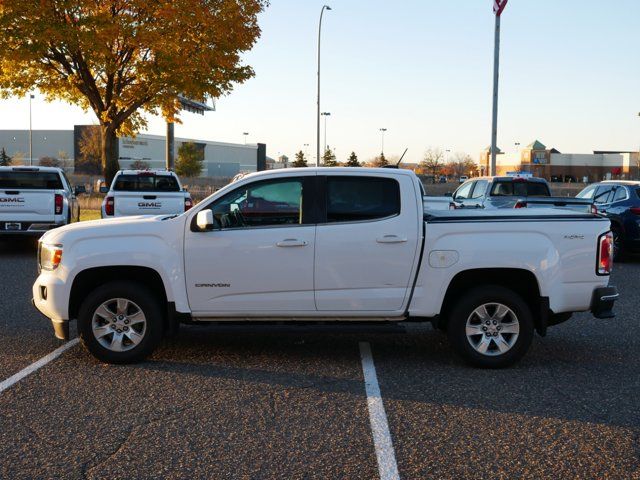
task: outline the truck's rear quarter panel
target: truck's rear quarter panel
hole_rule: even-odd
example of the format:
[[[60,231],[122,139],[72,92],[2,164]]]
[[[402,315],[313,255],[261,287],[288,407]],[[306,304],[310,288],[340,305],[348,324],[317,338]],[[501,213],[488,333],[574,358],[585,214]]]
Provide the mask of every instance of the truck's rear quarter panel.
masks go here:
[[[588,310],[594,288],[608,285],[609,277],[596,275],[597,247],[598,237],[609,230],[609,220],[591,216],[579,218],[536,218],[526,213],[521,219],[503,219],[461,218],[450,220],[438,219],[426,222],[425,252],[410,309],[411,316],[435,316],[439,313],[448,287],[456,275],[467,270],[504,268],[523,269],[532,273],[536,278],[541,295],[549,298],[551,310],[556,313]]]

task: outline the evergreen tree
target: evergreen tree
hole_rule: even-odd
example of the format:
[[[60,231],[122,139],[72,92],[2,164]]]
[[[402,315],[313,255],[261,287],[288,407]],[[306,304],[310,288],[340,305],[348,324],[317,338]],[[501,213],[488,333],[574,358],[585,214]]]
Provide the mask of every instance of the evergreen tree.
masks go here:
[[[306,167],[308,166],[306,158],[304,152],[301,150],[295,154],[295,156],[296,160],[293,162],[292,166],[295,168],[299,168]]]
[[[8,155],[7,154],[4,147],[3,147],[0,152],[0,166],[10,166],[12,162],[12,158]]]
[[[334,167],[338,165],[337,161],[336,160],[336,156],[333,152],[328,146],[323,155],[323,166],[330,167]]]
[[[190,177],[196,177],[201,176],[204,159],[204,150],[194,143],[192,142],[186,142],[181,144],[178,150],[178,157],[175,166],[175,171],[179,176]]]
[[[372,165],[374,167],[383,167],[389,165],[389,163],[386,158],[383,152],[380,155],[373,160]]]
[[[351,153],[346,163],[346,166],[351,167],[359,167],[361,166],[358,160],[358,158],[355,152],[351,152]]]

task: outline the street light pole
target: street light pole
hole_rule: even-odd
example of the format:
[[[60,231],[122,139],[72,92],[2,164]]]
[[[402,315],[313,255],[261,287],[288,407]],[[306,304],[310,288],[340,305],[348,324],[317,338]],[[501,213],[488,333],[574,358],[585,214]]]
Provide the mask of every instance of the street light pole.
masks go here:
[[[243,132],[244,140],[244,145],[248,144],[247,143],[247,138],[249,134],[249,132]]]
[[[323,156],[326,151],[327,149],[327,117],[331,115],[331,113],[329,112],[322,112],[321,114],[324,118],[324,145]]]
[[[318,51],[317,58],[318,62],[317,79],[317,151],[316,166],[319,166],[320,158],[320,101],[321,91],[320,84],[321,76],[321,34],[322,22],[324,10],[333,10],[328,5],[323,5],[320,16],[318,34]]]
[[[34,95],[30,93],[29,98],[29,165],[32,166],[33,164],[32,145],[33,147],[32,140],[32,99],[34,99]]]
[[[384,135],[387,130],[387,128],[380,128],[380,130],[382,138],[381,150],[381,154],[384,155]]]

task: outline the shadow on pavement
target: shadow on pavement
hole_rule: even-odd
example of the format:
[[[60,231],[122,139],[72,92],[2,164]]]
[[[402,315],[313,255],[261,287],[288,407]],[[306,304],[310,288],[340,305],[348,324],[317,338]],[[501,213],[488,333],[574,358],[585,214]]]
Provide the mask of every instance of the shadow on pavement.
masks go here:
[[[624,378],[638,367],[637,361],[620,359],[615,345],[602,345],[596,351],[588,338],[536,338],[528,356],[516,366],[501,370],[481,370],[466,366],[453,354],[444,335],[438,332],[425,330],[419,333],[373,335],[369,333],[357,334],[293,334],[220,333],[214,328],[184,328],[178,338],[166,341],[151,361],[125,368],[174,373],[194,377],[225,379],[295,389],[313,389],[325,393],[348,393],[361,396],[365,395],[359,360],[358,341],[369,341],[372,345],[374,357],[384,399],[450,406],[612,425],[639,427],[640,417],[636,400],[640,393],[638,377]],[[350,363],[352,375],[333,375],[331,364]],[[326,367],[327,375],[318,375],[319,366]]]

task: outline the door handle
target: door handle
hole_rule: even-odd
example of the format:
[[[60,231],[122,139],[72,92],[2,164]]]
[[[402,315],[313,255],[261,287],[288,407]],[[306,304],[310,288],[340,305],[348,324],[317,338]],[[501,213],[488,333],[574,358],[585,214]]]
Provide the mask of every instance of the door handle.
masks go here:
[[[281,247],[295,247],[306,246],[308,243],[305,241],[300,240],[296,239],[286,239],[276,243],[276,246]]]
[[[375,240],[379,243],[403,243],[409,241],[404,237],[400,237],[396,235],[384,235],[383,237],[379,237]]]

